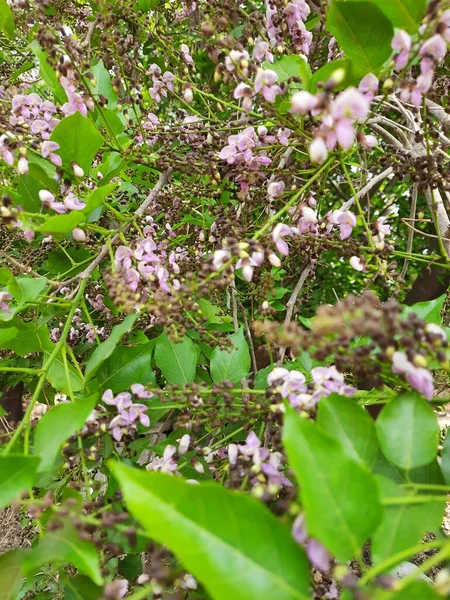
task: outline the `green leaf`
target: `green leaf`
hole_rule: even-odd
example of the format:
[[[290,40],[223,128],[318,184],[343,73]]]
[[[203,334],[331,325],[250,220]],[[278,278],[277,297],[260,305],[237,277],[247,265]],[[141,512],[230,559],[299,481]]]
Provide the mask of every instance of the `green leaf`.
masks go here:
[[[227,380],[237,384],[249,373],[250,367],[250,354],[247,342],[242,327],[239,331],[231,335],[228,339],[232,344],[231,348],[222,349],[216,346],[211,356],[211,362],[210,366],[211,376],[214,382],[219,382]]]
[[[442,596],[436,592],[434,588],[426,581],[415,581],[403,589],[396,591],[390,591],[377,588],[371,600],[442,600]]]
[[[441,457],[441,467],[445,482],[448,485],[450,485],[450,429],[449,427],[444,441],[443,446]]]
[[[62,354],[60,353],[55,357],[46,374],[47,381],[52,385],[54,389],[68,395],[72,392],[77,392],[84,388],[84,381],[77,369],[69,362],[67,365],[69,373],[69,383],[68,380],[65,365]],[[46,354],[46,359],[49,357]]]
[[[164,544],[174,552],[189,571],[200,580],[214,600],[274,600],[305,600],[309,599],[309,567],[302,549],[295,543],[288,530],[264,505],[248,495],[228,490],[215,483],[192,485],[179,478],[164,474],[141,471],[116,463],[110,463],[112,471],[119,481],[128,508],[157,542]]]
[[[63,164],[67,169],[71,168],[72,163],[76,163],[86,172],[88,172],[92,164],[93,159],[105,140],[89,118],[82,116],[78,111],[72,115],[66,117],[57,125],[53,131],[50,139],[60,145],[60,149],[56,152],[62,157]]]
[[[64,600],[99,600],[104,597],[103,594],[103,589],[99,586],[95,585],[90,579],[82,575],[77,575],[74,577],[61,578],[64,585]]]
[[[22,551],[18,549],[4,553],[0,557],[0,600],[15,600],[17,597],[17,592],[23,577],[21,567]]]
[[[404,306],[402,316],[405,317],[412,313],[416,313],[421,318],[428,323],[433,323],[438,325],[442,324],[441,314],[446,297],[446,293],[431,301],[417,303],[411,306]]]
[[[424,16],[427,0],[369,0],[379,8],[390,21],[394,27],[408,31],[410,33],[416,33],[420,22]]]
[[[117,101],[118,97],[112,86],[110,74],[107,69],[106,69],[102,60],[101,60],[92,67],[91,71],[95,79],[95,85],[91,86],[91,92],[95,95],[103,95],[108,101],[108,108],[113,109],[117,107]]]
[[[52,408],[44,414],[37,424],[34,442],[34,451],[40,458],[39,472],[43,472],[52,468],[64,442],[74,433],[83,427],[87,419],[96,404],[97,396],[76,402],[62,403]]]
[[[285,419],[283,440],[291,465],[300,485],[301,502],[305,509],[308,534],[321,542],[340,560],[348,560],[358,554],[362,546],[378,526],[382,513],[378,490],[374,477],[359,463],[350,458],[340,443],[323,432],[310,421],[300,416],[288,407]]]
[[[46,287],[47,283],[47,279],[43,277],[36,278],[25,276],[18,276],[11,279],[8,285],[8,292],[14,296],[19,306],[24,304],[27,302],[34,302],[39,297]]]
[[[196,347],[190,338],[185,336],[180,343],[174,343],[168,338],[166,334],[162,334],[157,340],[155,350],[155,360],[157,365],[161,370],[167,381],[171,384],[179,384],[190,383],[194,381],[195,377],[196,366],[198,361],[198,352]]]
[[[369,2],[344,2],[336,0],[332,0],[328,11],[327,22],[327,28],[336,38],[340,46],[345,52],[347,58],[355,65],[362,75],[370,72],[377,73],[392,54],[391,43],[394,33],[391,23],[378,7]]]
[[[375,462],[379,451],[379,447],[374,422],[365,410],[353,399],[335,394],[331,394],[330,396],[320,401],[319,406],[317,424],[323,431],[340,442],[347,452],[348,456],[365,465],[370,469]]]
[[[12,12],[6,0],[0,0],[0,28],[5,34],[7,38],[11,40],[14,38],[15,26],[14,17]]]
[[[121,324],[114,326],[107,340],[95,348],[88,361],[86,366],[85,377],[87,382],[95,373],[101,365],[113,352],[116,346],[121,340],[132,328],[139,316],[138,314],[132,314],[127,316]]]
[[[372,537],[372,559],[375,565],[420,542],[426,532],[432,532],[438,529],[441,525],[446,503],[446,495],[442,496],[442,504],[437,502],[418,504],[404,504],[385,506],[382,522]],[[376,479],[383,499],[395,497],[409,497],[415,495],[413,491],[409,491],[386,478],[378,475]],[[390,568],[396,565],[391,564]]]
[[[308,88],[311,75],[311,70],[309,65],[305,59],[297,55],[292,54],[288,55],[283,55],[280,59],[275,61],[273,64],[265,63],[265,68],[275,71],[278,76],[278,82],[283,82],[292,77],[300,77],[303,83],[303,87],[306,89]]]
[[[18,329],[14,327],[9,327],[4,329],[0,329],[0,347],[2,347],[8,342],[15,339],[18,333]]]
[[[47,534],[31,552],[27,554],[23,561],[23,568],[28,573],[34,573],[42,564],[50,562],[63,563],[69,563],[90,577],[95,584],[102,585],[102,578],[99,566],[97,553],[93,545],[86,541],[80,540],[77,531],[68,523],[63,529]]]
[[[57,76],[54,70],[47,61],[48,54],[43,50],[38,41],[34,40],[30,45],[30,48],[39,61],[40,67],[40,76],[58,101],[60,104],[66,103],[67,97],[62,87],[59,83]]]
[[[137,383],[146,384],[154,380],[154,374],[151,367],[151,359],[154,345],[154,341],[147,344],[132,347],[128,346],[118,346],[111,355],[99,368],[97,374],[97,378],[100,388],[103,390],[110,388],[114,393],[129,390],[132,384]]]
[[[344,88],[351,70],[351,64],[349,60],[345,59],[340,59],[325,64],[312,75],[309,85],[309,91],[312,93],[316,93],[317,89],[317,85],[319,82],[326,83],[333,73],[339,69],[343,69],[345,72],[345,76],[343,82],[334,89],[338,90]]]
[[[408,469],[422,466],[432,462],[437,453],[439,430],[437,419],[432,409],[427,402],[416,392],[403,395],[399,395],[388,403],[382,410],[376,422],[376,429],[381,448],[386,457],[390,461],[401,468]]]
[[[40,325],[36,322],[25,322],[15,317],[9,324],[18,330],[14,338],[8,340],[3,342],[3,347],[11,350],[20,356],[24,356],[34,352],[40,352],[43,350],[52,351],[55,345],[50,341],[48,327],[44,324]]]
[[[9,454],[7,455],[0,455],[0,508],[7,506],[13,500],[19,497],[21,492],[32,488],[35,482],[39,463],[39,458],[34,456],[16,455]]]

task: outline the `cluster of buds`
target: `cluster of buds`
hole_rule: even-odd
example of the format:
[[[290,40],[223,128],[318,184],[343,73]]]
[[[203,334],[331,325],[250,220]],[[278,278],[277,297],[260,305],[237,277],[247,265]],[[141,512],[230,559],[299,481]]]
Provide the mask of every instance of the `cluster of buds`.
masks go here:
[[[260,267],[266,258],[272,266],[280,267],[281,262],[277,255],[270,250],[265,250],[261,245],[254,242],[247,242],[239,242],[231,246],[225,247],[215,251],[211,258],[211,264],[214,271],[219,271],[227,267],[231,268],[234,257],[237,256],[238,260],[234,265],[234,269],[242,269],[242,275],[246,281],[250,282],[253,277],[255,267]]]
[[[161,68],[156,64],[151,64],[148,70],[149,75],[151,75],[153,83],[153,86],[148,90],[151,97],[155,102],[159,103],[163,97],[167,97],[167,90],[173,93],[174,89],[174,84],[173,86],[174,77],[173,73],[167,71],[162,74]]]

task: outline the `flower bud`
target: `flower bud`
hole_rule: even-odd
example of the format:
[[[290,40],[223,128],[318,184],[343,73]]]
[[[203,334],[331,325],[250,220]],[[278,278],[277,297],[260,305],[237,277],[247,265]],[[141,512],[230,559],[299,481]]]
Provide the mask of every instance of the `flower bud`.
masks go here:
[[[39,197],[42,203],[50,203],[55,201],[55,197],[54,196],[50,191],[46,190],[40,190],[39,193]]]
[[[28,173],[29,168],[28,164],[28,160],[23,156],[19,159],[18,164],[18,171],[20,175]]]
[[[193,101],[193,92],[191,88],[189,87],[188,87],[184,90],[183,95],[184,99],[186,103],[191,104]]]
[[[86,237],[85,233],[82,229],[78,228],[75,228],[72,232],[73,239],[78,242],[85,242],[87,238]]]
[[[72,163],[72,166],[74,174],[77,178],[81,178],[84,177],[84,170],[76,163]]]

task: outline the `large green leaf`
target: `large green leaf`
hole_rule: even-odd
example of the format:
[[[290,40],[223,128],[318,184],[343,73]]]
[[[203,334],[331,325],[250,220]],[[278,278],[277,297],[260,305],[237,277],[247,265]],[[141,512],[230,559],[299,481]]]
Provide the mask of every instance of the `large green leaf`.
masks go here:
[[[276,72],[278,76],[278,81],[281,83],[292,77],[300,77],[304,88],[307,89],[309,84],[309,80],[311,76],[311,70],[309,64],[305,59],[297,55],[292,54],[288,55],[283,55],[280,59],[276,60],[273,64],[265,63],[265,67]]]
[[[6,506],[13,500],[19,497],[20,492],[31,489],[35,482],[39,463],[39,458],[34,456],[16,455],[9,454],[5,456],[0,454],[0,509]]]
[[[322,431],[309,420],[301,417],[288,407],[284,427],[284,444],[287,451],[291,466],[299,482],[301,499],[306,515],[306,524],[309,535],[319,540],[340,560],[347,560],[359,553],[362,546],[378,526],[382,513],[378,489],[374,477],[358,462],[350,458],[340,443]]]
[[[47,371],[46,376],[47,381],[52,385],[54,389],[63,393],[69,395],[73,392],[77,392],[84,388],[84,381],[77,369],[68,362],[66,372],[66,366],[62,355],[60,352],[53,360]],[[49,358],[47,354],[45,358]]]
[[[441,312],[446,298],[446,294],[444,294],[435,299],[424,302],[420,302],[410,306],[404,306],[402,316],[406,316],[411,313],[415,313],[428,323],[432,323],[440,325],[442,324]]]
[[[56,152],[62,157],[63,165],[70,170],[72,163],[76,163],[86,172],[90,169],[93,159],[105,140],[89,118],[83,116],[78,111],[72,115],[66,117],[57,125],[53,131],[50,139],[60,145],[60,149]]]
[[[309,568],[304,553],[294,541],[288,529],[275,518],[265,506],[248,495],[228,490],[215,483],[192,485],[179,478],[160,473],[151,473],[112,463],[111,469],[119,481],[128,508],[155,540],[169,547],[178,557],[187,569],[200,580],[214,600],[274,600],[305,600],[309,598]]]
[[[436,416],[428,403],[418,394],[413,392],[408,394],[398,396],[387,404],[382,410],[376,422],[376,429],[381,448],[386,457],[395,465],[405,469],[410,469],[431,463],[437,454],[439,428]]]
[[[392,24],[379,8],[370,2],[344,2],[336,0],[332,0],[328,11],[327,22],[327,28],[337,39],[341,48],[345,51],[346,56],[363,75],[369,72],[377,73],[392,54],[391,43],[394,33]]]
[[[26,573],[32,574],[42,565],[49,562],[64,563],[69,563],[88,575],[96,585],[101,585],[102,581],[97,553],[93,545],[89,542],[80,540],[78,533],[71,525],[67,524],[63,529],[48,534],[42,538],[37,546],[27,554],[23,561],[23,567]]]
[[[113,328],[107,340],[95,348],[88,361],[86,366],[85,377],[87,382],[95,373],[101,365],[112,353],[125,334],[129,332],[140,315],[137,314],[127,315],[123,322]]]
[[[241,327],[237,332],[233,334],[228,338],[231,343],[231,348],[224,348],[216,347],[211,356],[211,362],[210,366],[211,376],[214,382],[220,382],[224,380],[228,380],[234,383],[239,383],[243,377],[247,376],[250,369],[250,354],[248,345]]]
[[[91,90],[94,95],[103,95],[108,101],[108,108],[112,109],[116,108],[118,96],[114,90],[111,81],[111,77],[102,60],[101,60],[92,67],[91,71],[95,79],[95,84],[90,86]]]
[[[421,20],[424,16],[427,0],[369,0],[379,8],[390,21],[394,27],[405,30],[411,33],[415,33]]]
[[[17,597],[18,588],[23,577],[21,567],[22,551],[18,549],[4,553],[0,557],[0,600],[15,600]]]
[[[0,0],[0,28],[4,33],[8,39],[12,40],[14,36],[15,28],[14,16],[6,0]]]
[[[155,358],[157,366],[160,368],[167,381],[172,384],[182,384],[194,382],[196,367],[198,360],[198,353],[196,347],[190,338],[185,336],[180,343],[173,342],[168,338],[166,334],[163,334],[157,339],[155,351]]]
[[[36,428],[34,443],[34,453],[40,457],[39,471],[42,472],[51,469],[59,453],[64,442],[74,433],[82,428],[95,405],[97,397],[95,397],[80,401],[60,404],[52,408],[40,419]]]
[[[432,532],[438,529],[441,525],[446,503],[446,498],[443,494],[442,503],[436,502],[431,503],[390,505],[385,507],[382,521],[372,538],[372,559],[375,565],[406,549],[419,543],[426,532]],[[377,482],[379,486],[382,498],[401,497],[407,498],[414,495],[414,493],[381,476],[376,476]]]
[[[351,76],[351,64],[349,60],[345,59],[339,59],[325,64],[320,68],[314,72],[310,80],[309,87],[309,91],[312,93],[316,93],[317,89],[317,85],[319,82],[326,83],[335,72],[342,69],[345,73],[342,83],[335,88],[338,90],[345,86],[346,82]]]
[[[365,410],[353,399],[333,394],[319,402],[317,425],[326,433],[340,442],[350,457],[363,463],[370,469],[375,462],[379,451],[379,447],[374,422]]]
[[[40,352],[44,350],[51,352],[55,345],[50,341],[48,327],[44,324],[39,325],[36,321],[26,323],[16,317],[8,324],[17,329],[17,333],[14,338],[8,340],[3,342],[3,347],[11,350],[20,356],[25,356],[34,352]]]
[[[18,329],[14,327],[9,327],[4,329],[0,329],[0,348],[3,347],[7,343],[15,339],[18,333]]]
[[[114,393],[129,390],[132,384],[137,383],[146,384],[154,380],[154,375],[150,365],[154,345],[154,341],[147,344],[129,347],[127,346],[117,346],[112,354],[100,367],[97,372],[97,380],[102,390],[111,389]]]

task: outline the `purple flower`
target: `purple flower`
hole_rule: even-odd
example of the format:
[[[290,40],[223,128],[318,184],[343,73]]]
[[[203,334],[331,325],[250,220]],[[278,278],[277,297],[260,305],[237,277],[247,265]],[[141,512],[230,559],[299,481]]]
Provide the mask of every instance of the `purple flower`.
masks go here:
[[[284,181],[272,181],[268,186],[268,191],[267,189],[269,196],[270,196],[274,198],[280,197],[283,193],[285,188],[285,184]]]
[[[273,55],[270,51],[270,48],[268,43],[264,41],[256,41],[253,51],[253,56],[257,61],[261,62],[265,60],[270,63],[274,61]]]
[[[13,297],[10,293],[4,292],[0,292],[0,310],[4,312],[9,312],[9,305],[10,299],[11,301]]]
[[[397,351],[393,354],[392,361],[392,372],[402,374],[407,382],[415,389],[429,400],[433,399],[434,391],[434,383],[432,373],[423,367],[417,367],[409,361],[405,353]]]
[[[138,398],[143,399],[148,399],[153,398],[154,394],[146,389],[144,385],[138,383],[131,385],[131,390],[134,395]]]
[[[275,100],[276,96],[282,93],[281,88],[277,85],[273,85],[278,81],[278,76],[276,72],[272,70],[267,70],[259,69],[256,75],[254,83],[254,88],[256,93],[261,93],[266,100],[272,104]]]
[[[299,544],[304,547],[309,560],[313,566],[322,571],[328,571],[331,566],[331,556],[325,547],[320,542],[313,538],[309,538],[306,529],[304,514],[299,514],[294,521],[292,529],[292,536],[297,542]]]
[[[419,52],[420,56],[424,57],[430,57],[439,62],[445,55],[447,50],[447,46],[445,41],[440,34],[436,34],[429,39],[425,41],[421,47]]]
[[[378,90],[379,80],[374,74],[370,73],[363,78],[359,84],[358,88],[360,92],[361,92],[367,97],[369,101],[372,101],[374,97]]]
[[[272,238],[278,251],[281,254],[286,256],[289,254],[289,250],[288,246],[286,242],[283,238],[286,236],[291,235],[291,229],[287,224],[281,223],[275,226],[272,233]]]
[[[331,114],[335,120],[342,119],[347,119],[360,120],[366,118],[370,109],[370,105],[369,101],[361,92],[354,88],[348,88],[348,89],[340,93],[335,100],[332,106]]]
[[[340,236],[341,240],[344,240],[351,236],[352,231],[356,224],[356,218],[354,214],[349,211],[345,211],[335,210],[332,214],[332,222],[339,226],[340,232]]]

